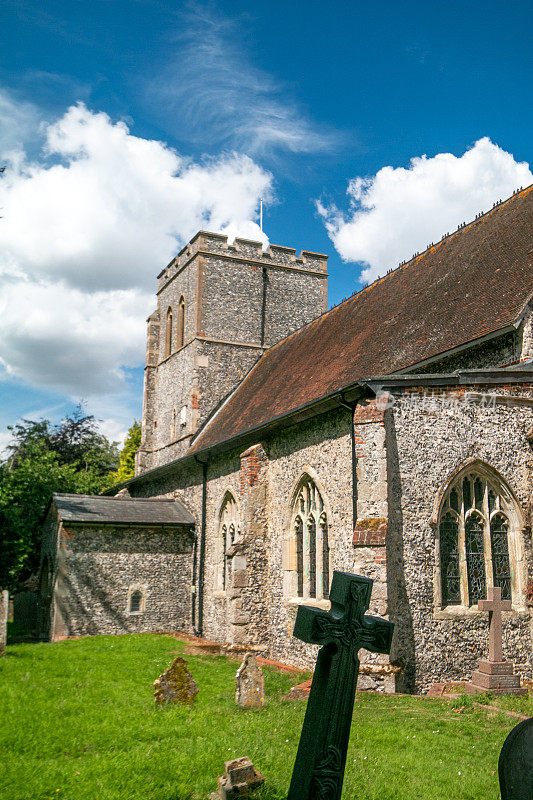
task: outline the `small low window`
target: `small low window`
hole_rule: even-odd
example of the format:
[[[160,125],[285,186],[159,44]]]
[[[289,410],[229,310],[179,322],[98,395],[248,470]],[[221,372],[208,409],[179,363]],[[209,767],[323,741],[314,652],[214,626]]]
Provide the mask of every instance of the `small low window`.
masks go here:
[[[142,608],[143,595],[140,590],[136,590],[130,595],[130,599],[129,608],[130,613],[137,613],[141,612]]]

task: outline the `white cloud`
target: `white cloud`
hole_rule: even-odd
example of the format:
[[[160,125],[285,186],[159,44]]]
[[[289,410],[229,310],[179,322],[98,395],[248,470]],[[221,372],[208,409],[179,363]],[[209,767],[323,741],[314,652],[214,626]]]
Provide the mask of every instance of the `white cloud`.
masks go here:
[[[286,87],[267,72],[254,66],[247,50],[245,37],[238,22],[215,12],[210,6],[194,2],[187,13],[180,15],[180,32],[177,37],[178,54],[158,79],[149,83],[148,99],[157,99],[158,111],[164,109],[172,114],[173,121],[178,124],[180,137],[193,133],[195,141],[238,148],[252,154],[267,154],[279,149],[295,153],[309,153],[337,148],[344,138],[342,134],[324,125],[320,126],[310,119],[289,94]],[[247,17],[246,25],[254,24]]]
[[[144,359],[145,318],[154,304],[155,275],[199,228],[267,241],[256,222],[259,198],[272,196],[272,176],[245,155],[229,154],[196,163],[186,159],[162,142],[146,140],[132,135],[124,122],[113,123],[105,113],[93,113],[81,104],[69,109],[59,121],[43,127],[46,147],[41,158],[31,160],[21,152],[11,160],[0,184],[0,204],[3,208],[0,230],[0,363],[6,373],[38,386],[58,389],[75,397],[96,395],[115,390],[124,382],[122,367],[142,364]]]
[[[430,158],[423,156],[412,159],[408,168],[383,167],[371,178],[356,177],[348,184],[349,210],[345,214],[334,205],[326,206],[318,201],[317,206],[336,249],[345,261],[360,262],[367,265],[362,274],[362,280],[370,281],[409,257],[416,251],[422,251],[429,243],[438,241],[446,232],[450,232],[463,222],[472,220],[478,212],[490,209],[493,203],[510,195],[516,188],[533,183],[533,175],[525,162],[517,163],[512,156],[485,137],[479,140],[459,158],[447,152]]]

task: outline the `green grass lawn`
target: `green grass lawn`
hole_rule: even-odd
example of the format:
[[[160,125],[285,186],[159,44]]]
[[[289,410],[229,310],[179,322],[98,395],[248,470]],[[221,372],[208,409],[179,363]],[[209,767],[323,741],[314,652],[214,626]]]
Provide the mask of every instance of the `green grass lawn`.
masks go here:
[[[4,800],[185,800],[204,800],[216,786],[216,776],[222,773],[224,760],[247,754],[267,780],[261,795],[264,800],[276,800],[286,797],[305,709],[305,701],[283,702],[280,697],[307,675],[284,674],[265,668],[267,700],[263,711],[237,709],[234,700],[234,678],[238,662],[223,658],[186,656],[200,691],[193,706],[155,708],[152,695],[154,679],[174,660],[171,651],[182,651],[183,645],[172,637],[147,635],[90,638],[53,644],[21,644],[8,647],[7,656],[0,660],[0,797]],[[499,797],[497,771],[499,749],[516,720],[472,706],[454,708],[444,701],[405,696],[387,696],[360,693],[356,699],[343,796],[360,800],[493,800]]]

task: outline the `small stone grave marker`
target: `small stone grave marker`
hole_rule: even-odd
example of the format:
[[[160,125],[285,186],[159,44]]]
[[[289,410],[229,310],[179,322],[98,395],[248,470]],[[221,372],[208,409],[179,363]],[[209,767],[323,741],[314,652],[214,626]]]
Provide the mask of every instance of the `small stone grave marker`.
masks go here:
[[[187,663],[185,659],[178,656],[171,665],[153,684],[155,689],[154,696],[156,704],[175,703],[183,703],[192,702],[199,690],[197,685],[187,667]]]
[[[263,708],[265,701],[264,674],[256,661],[255,656],[251,653],[247,653],[244,658],[243,662],[236,673],[236,701],[237,705],[243,708]]]
[[[308,643],[322,645],[318,655],[288,796],[288,800],[340,800],[359,668],[358,652],[361,647],[379,653],[389,653],[394,625],[390,621],[364,615],[369,606],[373,581],[360,576],[334,571],[330,592],[331,612],[326,612],[307,606],[299,606],[294,629],[294,636]]]
[[[520,686],[520,676],[514,674],[514,666],[512,662],[503,660],[502,637],[502,611],[511,610],[511,601],[501,599],[501,587],[490,587],[487,591],[488,599],[478,601],[478,611],[489,611],[489,660],[480,659],[478,670],[473,673],[471,683],[465,685],[465,690],[470,693],[490,691],[495,694],[526,694],[528,689]]]
[[[533,717],[522,722],[511,731],[505,741],[500,754],[498,768],[501,796],[501,800],[531,800],[533,796]]]
[[[225,774],[218,777],[218,791],[211,794],[211,800],[230,800],[231,798],[246,797],[254,790],[264,783],[264,778],[255,769],[251,760],[247,757],[243,757],[225,762]]]
[[[7,590],[1,590],[0,593],[0,656],[4,656],[6,651],[7,637],[7,626],[9,603],[9,595]]]

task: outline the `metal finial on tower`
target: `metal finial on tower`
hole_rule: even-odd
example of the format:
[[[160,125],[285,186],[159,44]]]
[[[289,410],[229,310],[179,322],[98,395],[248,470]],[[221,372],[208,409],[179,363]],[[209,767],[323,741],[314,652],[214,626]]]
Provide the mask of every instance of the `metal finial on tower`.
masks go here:
[[[263,231],[263,200],[264,199],[260,198],[260,230]]]

